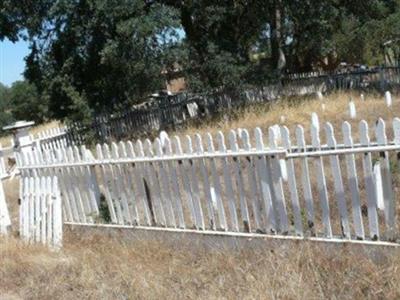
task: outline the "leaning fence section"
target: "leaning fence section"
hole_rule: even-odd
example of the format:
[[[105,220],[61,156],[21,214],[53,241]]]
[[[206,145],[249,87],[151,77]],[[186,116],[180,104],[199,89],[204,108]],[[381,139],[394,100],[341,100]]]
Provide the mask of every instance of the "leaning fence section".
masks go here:
[[[258,127],[252,133],[245,129],[233,130],[228,134],[186,136],[183,140],[178,137],[150,140],[97,145],[95,149],[73,147],[60,149],[36,149],[31,153],[21,154],[23,176],[57,176],[63,203],[62,209],[64,221],[70,224],[109,224],[235,234],[247,233],[329,240],[356,240],[378,242],[388,241],[393,242],[399,241],[397,216],[398,202],[395,190],[399,184],[400,120],[396,118],[388,125],[381,119],[370,128],[366,121],[361,121],[356,128],[346,121],[336,132],[330,122],[320,126],[315,116],[309,131],[298,125],[292,133],[287,127],[271,126],[266,134]]]

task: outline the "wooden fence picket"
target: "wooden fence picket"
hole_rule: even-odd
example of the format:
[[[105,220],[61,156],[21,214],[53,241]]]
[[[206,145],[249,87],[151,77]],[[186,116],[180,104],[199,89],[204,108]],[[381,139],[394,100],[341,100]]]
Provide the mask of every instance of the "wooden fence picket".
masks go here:
[[[378,154],[380,154],[381,166],[382,182],[384,201],[385,208],[384,211],[386,226],[387,234],[387,238],[391,240],[395,238],[394,236],[395,224],[395,211],[396,209],[394,199],[392,181],[392,177],[390,169],[390,160],[389,155],[387,151],[383,151]],[[378,145],[384,146],[387,145],[386,128],[385,123],[380,117],[376,126],[376,137]]]
[[[147,165],[148,173],[147,180],[151,183],[148,187],[150,192],[154,213],[155,216],[157,216],[156,219],[162,226],[167,226],[165,212],[164,210],[162,196],[160,186],[160,182],[153,162],[149,162]],[[147,157],[154,157],[151,141],[147,139],[145,142],[144,148],[140,140],[138,140],[137,145],[138,146],[140,155],[144,158],[143,149]],[[158,213],[155,212],[158,211]]]
[[[167,172],[167,164],[164,162],[158,162],[158,167],[160,182],[160,186],[164,201],[164,206],[169,227],[177,227],[176,223],[174,210],[172,205],[173,199],[172,201],[173,196],[171,192],[171,186],[168,173]],[[154,146],[157,157],[163,157],[163,151],[161,146],[161,142],[158,137],[154,142]]]
[[[282,234],[287,234],[289,230],[288,219],[285,200],[283,189],[282,178],[282,173],[280,164],[279,160],[276,156],[272,156],[267,158],[271,169],[272,184],[272,188],[273,188],[276,201],[277,210],[279,217],[280,226],[279,227]],[[277,141],[276,132],[271,126],[269,129],[269,145],[270,149],[275,150],[278,148]]]
[[[91,199],[90,189],[88,187],[89,185],[86,180],[85,168],[81,166],[79,167],[75,167],[76,182],[78,186],[78,189],[80,193],[84,208],[86,217],[87,217],[87,222],[92,223],[94,222],[94,217],[96,217],[95,212],[92,208],[93,199]],[[71,146],[71,157],[72,161],[77,162],[82,162],[81,156],[79,150],[77,146]]]
[[[131,212],[128,203],[128,198],[129,192],[127,189],[124,179],[122,168],[120,164],[113,165],[113,178],[112,178],[116,192],[118,196],[118,201],[120,204],[121,211],[124,224],[133,224],[133,219],[132,221]],[[117,144],[114,141],[111,145],[111,157],[114,161],[119,159],[119,153]]]
[[[318,190],[322,212],[322,216],[324,228],[324,233],[327,238],[332,238],[332,231],[330,217],[330,211],[329,206],[327,189],[325,176],[324,169],[323,161],[322,157],[315,157],[313,160],[316,171]],[[311,134],[312,144],[315,150],[320,150],[319,126],[311,125]]]
[[[197,228],[203,230],[205,229],[205,225],[204,221],[203,210],[201,204],[200,196],[199,183],[197,176],[197,168],[194,160],[190,159],[188,160],[189,174],[189,179],[191,184],[192,190],[192,194],[195,216],[196,220]],[[191,137],[187,135],[186,138],[186,147],[187,151],[186,154],[190,155],[194,154],[192,144]]]
[[[189,178],[184,161],[180,160],[178,162],[178,168],[177,172],[178,174],[182,179],[187,201],[187,205],[189,209],[190,215],[190,219],[193,226],[197,227],[197,220],[195,212],[193,195],[190,184]],[[180,139],[177,135],[173,139],[174,150],[176,155],[183,155],[183,152]]]
[[[373,240],[379,240],[379,227],[377,209],[377,203],[375,198],[376,192],[373,176],[373,171],[371,153],[366,151],[363,155],[363,166],[364,178],[367,200],[369,225],[370,237]],[[361,145],[368,147],[370,145],[369,130],[368,125],[366,121],[362,120],[359,125],[359,129],[360,141]]]
[[[100,195],[99,184],[98,184],[96,176],[94,167],[86,166],[87,167],[82,167],[83,170],[86,187],[88,190],[90,200],[90,204],[92,213],[96,216],[99,216],[99,209]],[[93,156],[90,151],[86,149],[87,148],[83,145],[81,146],[82,160],[84,162],[90,162]]]
[[[357,239],[365,239],[364,227],[362,217],[360,196],[358,179],[356,167],[355,156],[354,154],[345,155],[347,175],[352,203],[352,213],[354,225],[355,232]],[[351,126],[349,122],[344,122],[342,126],[343,140],[345,146],[353,149],[353,140],[351,130]]]
[[[223,170],[223,175],[224,179],[225,189],[228,205],[231,221],[232,230],[238,232],[239,230],[238,215],[237,217],[235,194],[233,188],[229,166],[228,158],[221,158],[221,162]],[[220,130],[217,134],[218,151],[222,153],[226,153],[227,151],[225,143],[225,139],[223,134]]]
[[[234,157],[230,160],[230,164],[232,168],[232,171],[235,177],[235,180],[239,197],[240,211],[245,232],[251,232],[251,227],[248,209],[245,193],[244,186],[243,178],[241,170],[241,166],[240,159]],[[236,132],[232,129],[229,134],[229,138],[230,150],[234,152],[238,152],[239,148],[237,142]]]
[[[333,177],[336,199],[338,203],[339,213],[341,221],[341,228],[343,236],[347,238],[351,238],[351,235],[349,223],[345,194],[342,176],[339,159],[338,155],[329,155],[330,163]],[[336,139],[334,135],[334,131],[333,127],[331,123],[327,122],[325,126],[325,130],[326,134],[328,147],[331,149],[337,149],[337,144]]]
[[[140,164],[131,164],[131,173],[134,180],[135,190],[137,191],[138,199],[142,199],[142,205],[144,213],[144,217],[148,226],[156,223],[151,217],[148,201],[145,189],[144,182],[144,177],[142,168]],[[127,158],[135,158],[136,156],[132,142],[128,140],[127,145]],[[139,205],[139,200],[136,205]]]
[[[288,173],[288,182],[292,204],[293,213],[294,217],[295,230],[297,235],[302,236],[303,234],[303,228],[301,212],[298,195],[297,190],[296,176],[295,171],[293,159],[286,159],[286,166]],[[286,126],[281,126],[281,134],[284,146],[288,151],[292,148],[289,131]]]
[[[211,188],[209,180],[209,176],[206,168],[205,161],[204,159],[198,159],[198,164],[203,184],[204,194],[206,199],[207,205],[206,204],[207,210],[207,214],[208,218],[209,226],[212,230],[216,230],[216,223],[214,210],[213,201],[211,193]],[[200,135],[196,133],[195,138],[195,145],[194,149],[196,153],[200,155],[204,154],[204,151],[202,139]]]
[[[69,183],[71,187],[71,190],[74,196],[76,205],[77,207],[80,220],[86,223],[88,222],[87,213],[87,208],[85,208],[85,201],[82,196],[81,192],[79,188],[79,177],[77,172],[76,167],[70,167],[69,179]],[[66,151],[66,158],[68,163],[73,163],[74,161],[73,151],[72,148],[67,148]]]
[[[219,228],[223,230],[228,230],[224,205],[223,204],[223,198],[221,183],[217,172],[216,163],[216,159],[210,158],[209,163],[211,172],[212,182],[215,194],[215,199],[216,203],[219,222]],[[211,153],[215,153],[214,142],[211,134],[207,132],[206,136],[207,142],[207,152],[213,154]]]
[[[177,170],[173,161],[166,162],[169,175],[169,180],[171,181],[171,185],[174,205],[177,214],[178,222],[178,227],[182,229],[186,228],[184,217],[182,202],[182,197],[179,186]],[[171,142],[168,136],[165,136],[163,143],[164,151],[167,156],[171,156],[173,155]]]
[[[113,199],[113,195],[112,191],[108,182],[107,171],[106,166],[101,164],[100,169],[100,173],[105,195],[105,199],[107,203],[107,206],[109,210],[111,220],[114,224],[118,223],[118,221],[115,207],[114,206]],[[97,144],[96,147],[96,155],[98,160],[104,160],[104,157],[101,145]]]
[[[124,185],[127,199],[128,203],[128,210],[131,217],[131,224],[136,225],[140,225],[140,218],[138,210],[138,202],[139,202],[134,190],[132,178],[133,178],[131,171],[131,166],[128,164],[124,164],[120,166],[121,178],[120,180],[124,181]],[[122,140],[118,144],[117,151],[120,158],[125,159],[128,157],[125,144]]]
[[[274,202],[272,198],[272,190],[271,192],[272,183],[270,175],[268,171],[267,163],[268,163],[265,156],[258,156],[256,160],[256,167],[258,176],[260,180],[260,183],[263,200],[263,204],[265,220],[265,228],[267,233],[274,233],[277,231],[277,227],[275,213]],[[262,132],[260,128],[256,128],[254,131],[256,142],[256,150],[261,151],[265,150],[265,144],[264,146],[263,136]]]
[[[257,182],[256,172],[253,157],[247,156],[245,162],[248,170],[248,180],[250,195],[250,202],[251,200],[253,210],[252,211],[254,216],[255,222],[256,231],[261,233],[262,229],[260,215],[259,215],[261,210],[259,190]],[[243,142],[244,150],[251,151],[251,148],[249,132],[245,129],[241,129],[241,137]]]
[[[116,176],[114,168],[112,164],[108,164],[107,166],[106,164],[106,181],[111,193],[112,201],[115,208],[116,215],[118,222],[118,224],[124,224],[124,218],[122,210],[121,197],[118,191],[115,181]],[[110,160],[111,160],[111,155],[109,147],[107,144],[103,144],[102,148],[104,156],[105,159]]]

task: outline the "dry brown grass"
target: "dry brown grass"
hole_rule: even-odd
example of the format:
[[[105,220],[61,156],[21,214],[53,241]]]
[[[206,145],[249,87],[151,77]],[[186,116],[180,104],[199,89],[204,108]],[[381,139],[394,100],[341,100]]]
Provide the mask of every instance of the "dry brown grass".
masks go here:
[[[322,102],[314,97],[309,97],[301,99],[282,100],[269,105],[261,104],[256,104],[237,111],[227,116],[221,116],[213,120],[199,123],[182,130],[170,133],[180,136],[209,132],[213,134],[219,131],[226,133],[231,129],[241,128],[245,128],[250,131],[259,126],[267,134],[267,127],[277,124],[285,125],[293,132],[294,127],[299,124],[305,126],[306,133],[309,128],[312,112],[316,112],[318,115],[322,124],[328,121],[332,123],[339,137],[342,122],[348,121],[354,126],[354,132],[358,132],[358,124],[360,120],[365,119],[371,125],[380,117],[387,121],[391,122],[394,116],[400,117],[400,95],[392,95],[393,105],[391,108],[387,108],[382,96],[373,94],[365,96],[366,101],[361,101],[359,94],[353,93],[334,93],[324,98]],[[354,120],[350,119],[348,105],[350,97],[355,103],[357,112],[357,116]],[[325,103],[325,110],[322,109],[322,103]],[[280,116],[284,116],[284,121],[283,123]]]
[[[141,237],[132,240],[118,234],[111,236],[99,233],[83,234],[73,231],[66,231],[64,242],[64,248],[56,253],[37,245],[27,245],[15,238],[0,238],[0,299],[194,299],[322,299],[326,298],[343,299],[400,299],[400,253],[399,249],[343,245],[328,245],[303,242],[278,242],[268,241],[256,244],[254,240],[243,243],[239,246],[217,246],[212,243],[205,244],[186,236],[171,237],[167,234],[152,238]],[[285,124],[291,128],[296,124],[308,124],[311,112],[316,111],[323,120],[329,120],[337,125],[347,118],[348,93],[329,96],[326,102],[326,111],[322,113],[320,101],[311,99],[298,103],[286,104],[282,101],[268,108],[257,105],[240,112],[226,121],[221,119],[177,132],[181,135],[210,131],[214,133],[218,130],[227,131],[231,128],[252,128],[259,126],[265,130],[268,126],[280,122],[280,115],[286,115]],[[367,97],[367,102],[361,103],[354,94],[359,117],[374,121],[379,117],[389,120],[395,115],[399,116],[400,99],[395,97],[393,110],[386,109],[382,98]],[[13,214],[14,225],[16,220],[18,186],[15,180],[6,184],[6,192]]]
[[[181,238],[171,242],[149,239],[129,241],[118,236],[113,238],[102,235],[81,236],[68,233],[64,249],[60,252],[52,252],[39,246],[28,246],[15,239],[1,241],[0,254],[0,291],[26,299],[321,299],[325,298],[348,299],[398,299],[400,295],[400,254],[392,249],[383,249],[343,246],[330,246],[317,244],[284,242],[279,245],[268,242],[262,246],[236,250],[231,248],[222,248],[210,249],[185,238]]]

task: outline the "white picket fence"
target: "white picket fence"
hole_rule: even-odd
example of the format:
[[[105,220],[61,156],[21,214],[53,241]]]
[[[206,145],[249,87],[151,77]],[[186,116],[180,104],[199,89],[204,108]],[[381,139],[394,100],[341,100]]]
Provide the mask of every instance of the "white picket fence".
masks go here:
[[[69,146],[69,145],[74,144],[65,127],[55,127],[57,128],[48,129],[35,135],[28,135],[29,148],[36,147],[43,149],[57,149]],[[16,159],[15,154],[18,149],[14,144],[14,140],[11,138],[11,146],[3,148],[0,143],[0,180],[3,181],[13,177],[19,174],[19,171],[16,167]],[[0,233],[4,235],[8,233],[11,223],[9,211],[8,209],[2,184],[0,184]]]
[[[75,144],[75,142],[72,138],[66,127],[55,127],[40,132],[36,135],[32,135],[32,143],[36,143],[36,147],[40,146],[44,149],[51,149],[64,148]]]
[[[292,136],[285,126],[271,126],[266,137],[260,128],[255,128],[253,136],[245,129],[231,130],[226,138],[220,131],[214,138],[211,134],[186,136],[183,148],[180,137],[174,137],[171,141],[165,133],[162,140],[112,143],[96,146],[96,157],[85,146],[53,149],[34,148],[32,152],[21,153],[19,158],[22,177],[49,176],[58,178],[61,196],[64,222],[68,224],[104,224],[183,231],[188,230],[206,233],[214,232],[233,235],[249,234],[333,241],[366,241],[377,243],[398,241],[397,199],[395,191],[399,183],[400,119],[395,118],[391,124],[391,130],[387,132],[385,122],[380,118],[372,131],[366,121],[360,121],[357,135],[353,135],[350,123],[344,122],[341,129],[342,142],[338,144],[332,124],[327,123],[320,129],[318,118],[314,115],[308,140],[303,126],[297,126]],[[320,130],[325,138],[326,144],[320,142]],[[375,136],[374,142],[370,142],[370,136]],[[387,134],[393,138],[389,142]]]
[[[20,220],[20,236],[24,239],[28,241],[40,242],[56,248],[62,247],[62,218],[61,197],[58,185],[58,181],[57,177],[48,177],[35,176],[31,177],[21,177],[20,200],[20,210],[19,214]]]

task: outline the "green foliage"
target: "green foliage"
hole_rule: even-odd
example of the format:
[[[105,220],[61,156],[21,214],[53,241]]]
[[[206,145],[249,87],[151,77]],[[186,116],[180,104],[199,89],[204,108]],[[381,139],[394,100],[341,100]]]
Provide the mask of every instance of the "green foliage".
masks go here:
[[[169,67],[175,61],[169,50],[177,43],[176,30],[179,25],[171,8],[157,4],[148,7],[144,1],[83,0],[74,2],[68,1],[55,1],[43,22],[47,25],[42,27],[41,32],[32,38],[32,52],[27,61],[26,77],[38,87],[42,96],[48,100],[51,117],[58,118],[86,119],[94,113],[109,111],[129,105],[141,99],[150,93],[165,86],[162,71]]]
[[[378,65],[387,61],[392,63],[400,61],[400,0],[264,0],[236,1],[128,0],[58,0],[18,1],[4,0],[0,5],[0,40],[8,38],[14,41],[21,37],[29,39],[32,51],[26,59],[25,77],[35,86],[35,90],[30,86],[17,86],[14,114],[19,117],[41,120],[45,117],[50,118],[78,120],[88,124],[93,114],[101,112],[112,112],[143,100],[147,95],[165,87],[165,79],[171,79],[176,68],[181,68],[191,91],[221,89],[234,93],[246,85],[263,85],[267,81],[278,81],[284,72],[300,72],[318,69],[334,70],[341,61]],[[24,105],[25,100],[37,106]]]
[[[0,83],[0,128],[1,128],[11,123],[13,120],[9,107],[10,107],[9,98],[10,89],[8,88],[4,85]]]
[[[26,81],[18,81],[14,82],[10,89],[8,94],[9,100],[8,107],[9,105],[9,110],[14,119],[19,120],[23,120],[34,121],[38,123],[42,122],[44,118],[47,113],[47,105],[38,95],[36,87]]]
[[[111,221],[111,216],[109,210],[109,208],[105,197],[102,193],[100,196],[99,214],[100,220],[101,221],[106,223],[110,223]]]

